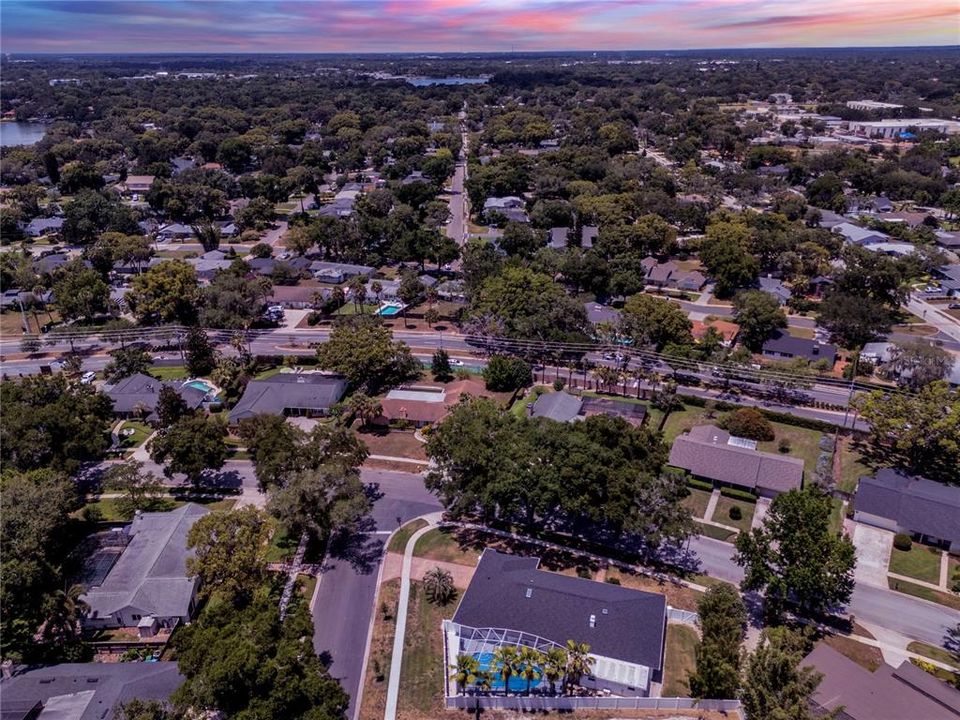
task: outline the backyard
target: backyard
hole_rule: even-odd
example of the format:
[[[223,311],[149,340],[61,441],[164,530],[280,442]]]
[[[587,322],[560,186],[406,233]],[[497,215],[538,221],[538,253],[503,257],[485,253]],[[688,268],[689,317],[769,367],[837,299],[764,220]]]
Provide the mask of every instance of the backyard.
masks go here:
[[[667,625],[665,660],[662,697],[690,697],[689,676],[696,668],[696,650],[699,644],[699,639],[695,630],[691,626],[672,623]]]

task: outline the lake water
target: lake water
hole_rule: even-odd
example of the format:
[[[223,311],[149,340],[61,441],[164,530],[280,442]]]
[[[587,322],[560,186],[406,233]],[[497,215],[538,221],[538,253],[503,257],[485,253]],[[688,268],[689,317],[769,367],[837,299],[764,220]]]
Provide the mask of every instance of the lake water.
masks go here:
[[[0,147],[10,147],[22,145],[32,145],[42,139],[46,132],[46,125],[41,123],[19,122],[0,122]]]
[[[432,77],[407,77],[406,81],[411,84],[418,87],[433,85],[456,85],[483,84],[489,82],[490,77],[444,77],[440,78]]]

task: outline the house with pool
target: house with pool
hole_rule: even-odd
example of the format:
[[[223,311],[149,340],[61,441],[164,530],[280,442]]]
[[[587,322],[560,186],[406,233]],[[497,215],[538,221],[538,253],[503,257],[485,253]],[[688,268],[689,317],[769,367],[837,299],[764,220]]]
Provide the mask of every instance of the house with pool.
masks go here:
[[[105,390],[108,397],[112,400],[114,414],[121,418],[141,417],[151,424],[157,420],[156,409],[161,389],[166,386],[174,389],[180,396],[191,411],[202,406],[205,401],[213,399],[218,390],[208,381],[197,379],[182,381],[162,381],[142,373],[136,373],[119,381]]]
[[[545,653],[552,647],[564,647],[568,640],[589,645],[593,664],[592,674],[581,679],[580,685],[594,693],[630,697],[645,697],[651,694],[653,684],[662,682],[668,609],[663,595],[541,570],[539,558],[506,554],[487,548],[483,553],[469,586],[462,597],[453,618],[443,622],[445,662],[448,668],[455,668],[459,654],[473,655],[479,662],[480,668],[494,675],[490,690],[495,693],[526,692],[527,682],[519,677],[511,678],[507,688],[498,674],[494,659],[497,648],[502,646],[533,647]],[[532,692],[546,691],[548,683],[542,679],[533,683]],[[458,690],[449,677],[446,682],[446,695],[451,698]]]

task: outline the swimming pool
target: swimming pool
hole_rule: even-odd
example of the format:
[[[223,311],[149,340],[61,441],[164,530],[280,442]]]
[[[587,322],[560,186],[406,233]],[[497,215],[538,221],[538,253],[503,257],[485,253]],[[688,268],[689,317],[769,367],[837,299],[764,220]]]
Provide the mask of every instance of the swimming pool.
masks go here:
[[[394,304],[385,304],[378,309],[376,313],[377,315],[385,317],[392,317],[398,315],[402,311],[403,307],[402,305]]]
[[[203,392],[209,395],[215,394],[219,391],[213,384],[201,379],[194,379],[185,383],[185,387],[189,387]]]
[[[473,655],[478,662],[481,670],[489,672],[491,676],[490,688],[494,691],[504,691],[504,683],[502,675],[499,672],[499,665],[494,659],[494,653],[478,653]],[[517,674],[510,677],[507,686],[507,691],[513,693],[525,693],[527,690],[527,680]],[[541,677],[532,681],[529,686],[531,690],[538,688],[543,681],[541,671]],[[523,667],[522,665],[517,668],[518,673],[522,671]]]

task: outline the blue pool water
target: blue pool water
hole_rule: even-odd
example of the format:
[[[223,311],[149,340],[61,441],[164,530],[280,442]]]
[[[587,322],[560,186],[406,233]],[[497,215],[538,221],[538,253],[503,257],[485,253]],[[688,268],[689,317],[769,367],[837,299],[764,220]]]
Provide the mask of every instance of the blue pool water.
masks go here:
[[[498,672],[498,665],[495,663],[493,653],[479,653],[474,655],[478,662],[481,670],[489,671],[492,675],[490,687],[494,691],[504,691],[504,684],[502,676]],[[514,693],[525,693],[527,689],[527,682],[524,678],[516,675],[510,677],[507,688],[507,691]],[[537,688],[542,681],[542,680],[535,680],[530,684],[531,689]]]
[[[396,305],[388,305],[379,309],[377,312],[378,315],[386,317],[390,317],[398,315],[401,312],[402,308]]]
[[[190,387],[201,391],[207,393],[215,392],[215,388],[210,384],[205,381],[201,380],[191,380],[185,384],[187,388]]]

